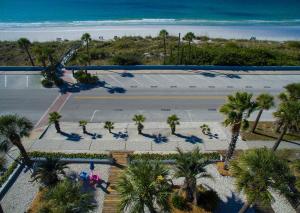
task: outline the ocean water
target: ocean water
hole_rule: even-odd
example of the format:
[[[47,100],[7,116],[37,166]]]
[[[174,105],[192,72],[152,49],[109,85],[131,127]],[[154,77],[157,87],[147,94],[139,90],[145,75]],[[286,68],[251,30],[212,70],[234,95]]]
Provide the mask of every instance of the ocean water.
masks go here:
[[[63,24],[66,25],[125,25],[146,24],[151,25],[161,24],[174,25],[202,25],[206,26],[231,25],[277,25],[300,26],[300,0],[0,0],[0,26],[20,26],[27,25],[40,26],[49,25],[54,26]]]

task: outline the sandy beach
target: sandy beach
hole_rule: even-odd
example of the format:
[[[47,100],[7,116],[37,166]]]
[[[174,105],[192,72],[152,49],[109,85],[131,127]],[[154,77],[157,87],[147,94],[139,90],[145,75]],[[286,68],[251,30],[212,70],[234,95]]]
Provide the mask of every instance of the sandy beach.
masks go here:
[[[228,39],[232,38],[239,39],[249,39],[253,36],[260,40],[274,40],[278,41],[291,40],[300,40],[300,26],[237,26],[203,26],[181,25],[110,25],[98,25],[62,26],[47,26],[40,25],[36,26],[18,26],[0,27],[0,40],[16,40],[22,37],[26,37],[33,41],[48,41],[55,40],[58,38],[72,40],[80,39],[81,35],[86,32],[90,33],[93,39],[103,38],[105,40],[111,39],[115,36],[156,36],[161,29],[165,29],[172,35],[178,35],[178,33],[184,34],[188,32],[193,32],[197,35],[203,35],[215,38],[224,38]]]

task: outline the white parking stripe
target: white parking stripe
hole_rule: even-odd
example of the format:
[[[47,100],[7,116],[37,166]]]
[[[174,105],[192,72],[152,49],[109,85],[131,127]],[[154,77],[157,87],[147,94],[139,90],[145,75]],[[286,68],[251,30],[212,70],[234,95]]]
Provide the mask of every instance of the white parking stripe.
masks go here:
[[[7,86],[7,75],[5,75],[5,80],[4,83],[6,89]]]
[[[29,76],[27,74],[26,79],[26,86],[28,89],[29,85]]]
[[[137,84],[142,86],[142,84],[135,79],[133,78],[130,80],[132,80],[137,83]]]
[[[124,87],[124,84],[113,76],[114,75],[108,75],[108,76],[118,83],[121,87]]]
[[[146,75],[141,75],[150,81],[155,84],[161,84],[159,82],[150,77]]]
[[[160,77],[166,79],[168,82],[173,83],[175,81],[173,81],[169,78],[167,78],[167,77],[163,75],[159,75]]]

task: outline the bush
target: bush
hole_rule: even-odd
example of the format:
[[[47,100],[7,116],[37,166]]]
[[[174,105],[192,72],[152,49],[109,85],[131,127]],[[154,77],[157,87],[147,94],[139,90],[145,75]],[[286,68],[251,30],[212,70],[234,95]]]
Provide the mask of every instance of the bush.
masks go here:
[[[54,84],[58,87],[62,86],[64,83],[64,81],[60,78],[57,77],[54,81]]]
[[[97,76],[93,75],[89,74],[91,73],[86,73],[85,71],[81,70],[76,72],[75,71],[74,78],[79,82],[85,84],[96,84],[99,80]]]
[[[177,193],[174,193],[172,197],[172,205],[176,208],[180,210],[186,210],[188,207],[186,200],[181,196]]]
[[[6,182],[9,177],[14,171],[16,168],[18,164],[17,161],[14,161],[8,168],[0,178],[0,187]]]
[[[137,65],[141,64],[141,58],[134,54],[121,54],[113,56],[112,60],[113,64],[118,65]]]
[[[82,153],[69,153],[51,152],[45,152],[33,151],[35,152],[30,152],[28,153],[30,157],[37,157],[54,158],[82,158],[99,159],[106,159],[111,157],[110,155],[106,154],[100,154]]]
[[[47,79],[43,79],[41,82],[41,83],[44,87],[49,88],[53,87],[53,82]]]

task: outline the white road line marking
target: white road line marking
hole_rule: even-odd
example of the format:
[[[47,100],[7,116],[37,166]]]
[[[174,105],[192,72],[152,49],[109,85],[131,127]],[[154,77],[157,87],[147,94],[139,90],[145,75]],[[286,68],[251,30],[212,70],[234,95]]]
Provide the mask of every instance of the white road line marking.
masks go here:
[[[7,76],[6,74],[4,80],[6,81],[4,83],[6,89],[7,86]]]
[[[150,81],[156,84],[160,84],[161,83],[157,81],[152,78],[148,77],[150,76],[144,75],[142,76],[144,77]]]
[[[29,76],[27,74],[26,79],[26,86],[28,89],[29,85]]]
[[[131,79],[139,85],[143,85],[135,79],[134,78],[134,77]]]
[[[187,113],[191,123],[192,121],[193,123],[192,115],[191,117],[190,110],[186,110]]]
[[[121,87],[124,87],[124,84],[120,81],[111,75],[108,75],[108,76],[118,83]]]
[[[47,109],[40,119],[39,120],[35,125],[34,128],[37,127],[42,120],[48,113],[50,109],[56,102],[60,97],[62,95],[58,95],[54,101],[52,103]]]
[[[92,122],[97,111],[98,112],[100,110],[94,110],[94,111],[91,117],[90,122]]]

